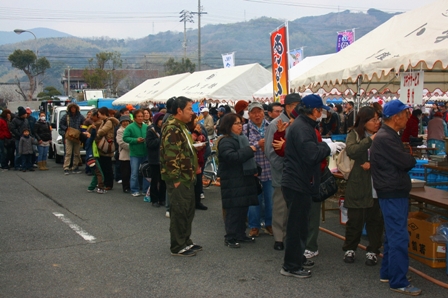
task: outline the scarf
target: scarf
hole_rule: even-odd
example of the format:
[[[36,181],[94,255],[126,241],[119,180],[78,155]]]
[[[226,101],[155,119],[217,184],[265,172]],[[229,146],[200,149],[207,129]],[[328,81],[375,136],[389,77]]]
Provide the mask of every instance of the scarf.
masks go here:
[[[254,158],[253,157],[243,163],[243,171],[245,176],[253,175],[257,173],[258,172],[256,163]],[[248,147],[250,146],[248,138],[244,135],[243,134],[237,135],[233,133],[231,133],[231,137],[235,139],[239,142],[240,149],[243,148]]]

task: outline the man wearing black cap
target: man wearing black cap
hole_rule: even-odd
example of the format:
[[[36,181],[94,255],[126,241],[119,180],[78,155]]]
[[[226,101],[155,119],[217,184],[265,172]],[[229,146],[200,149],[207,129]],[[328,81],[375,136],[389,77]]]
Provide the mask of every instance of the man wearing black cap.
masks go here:
[[[269,161],[271,166],[272,184],[274,188],[273,197],[272,222],[272,226],[274,238],[274,250],[284,250],[284,243],[283,243],[286,233],[287,211],[287,207],[281,191],[281,183],[283,167],[283,158],[276,153],[272,144],[274,135],[277,130],[277,123],[280,121],[284,123],[289,123],[290,119],[290,114],[301,101],[301,96],[297,93],[286,95],[284,103],[284,111],[270,123],[266,130],[265,137],[265,145],[264,150],[266,157]],[[286,132],[290,129],[287,126]]]
[[[372,143],[370,150],[371,173],[374,187],[377,192],[386,230],[383,256],[380,273],[380,281],[389,283],[391,290],[410,295],[419,295],[421,290],[411,285],[406,276],[409,264],[408,248],[409,238],[407,227],[409,196],[412,185],[408,173],[416,164],[415,158],[405,151],[398,132],[406,127],[409,116],[409,107],[398,100],[393,100],[385,104],[383,111],[383,118],[384,122]]]

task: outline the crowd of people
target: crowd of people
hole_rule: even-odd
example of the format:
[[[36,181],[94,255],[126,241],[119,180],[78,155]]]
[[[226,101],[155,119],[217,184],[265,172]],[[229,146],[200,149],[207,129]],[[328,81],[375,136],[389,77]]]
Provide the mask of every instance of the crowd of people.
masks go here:
[[[158,111],[128,107],[116,112],[103,107],[91,110],[85,118],[79,112],[79,108],[74,102],[67,106],[67,113],[61,120],[59,133],[63,136],[65,145],[64,174],[80,173],[82,146],[86,151],[86,173],[93,176],[87,191],[104,194],[113,189],[114,182],[120,183],[124,192],[136,197],[142,196],[155,207],[166,206],[166,216],[170,218],[170,251],[173,256],[194,256],[204,248],[191,240],[192,226],[195,210],[208,210],[203,203],[202,175],[206,161],[211,152],[209,140],[216,137],[222,205],[224,213],[224,244],[230,248],[239,248],[244,243],[253,243],[261,232],[273,236],[273,249],[284,250],[284,263],[280,271],[282,275],[303,278],[310,278],[315,256],[319,256],[318,239],[320,215],[319,189],[324,171],[327,167],[327,157],[346,148],[346,153],[355,163],[348,179],[345,197],[345,206],[348,210],[343,259],[345,263],[354,263],[364,225],[370,242],[364,259],[367,266],[377,265],[380,248],[384,249],[380,279],[389,283],[392,290],[411,295],[420,294],[420,289],[411,286],[406,276],[409,261],[407,253],[408,238],[406,223],[410,182],[407,172],[416,163],[412,155],[404,151],[402,137],[414,135],[415,126],[422,118],[421,110],[415,109],[411,114],[405,104],[392,100],[383,107],[379,104],[360,108],[354,118],[354,103],[349,101],[343,106],[324,105],[322,99],[316,95],[288,94],[283,104],[273,103],[266,107],[258,102],[238,101],[234,107],[224,106],[217,108],[203,107],[197,116],[192,109],[192,100],[185,97],[171,98],[166,104],[166,109]],[[46,159],[51,140],[51,126],[45,121],[45,114],[33,120],[27,110],[20,107],[15,115],[5,109],[0,117],[1,166],[4,170],[10,167],[31,172],[36,161],[40,170],[47,170]],[[445,115],[437,111],[432,114],[428,124],[428,140],[439,141],[446,133]],[[346,143],[328,141],[322,137],[347,133]],[[37,158],[33,146],[37,146]],[[396,132],[405,131],[401,136]]]

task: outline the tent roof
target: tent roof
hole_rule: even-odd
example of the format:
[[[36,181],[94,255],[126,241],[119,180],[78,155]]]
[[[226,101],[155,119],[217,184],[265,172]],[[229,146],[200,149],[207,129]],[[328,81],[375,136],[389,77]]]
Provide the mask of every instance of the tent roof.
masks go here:
[[[335,54],[328,54],[326,55],[311,56],[304,58],[301,62],[294,66],[289,70],[289,79],[291,80],[297,77],[321,63],[329,58]],[[272,101],[273,99],[273,85],[271,80],[270,82],[260,89],[253,94],[253,99],[261,101],[269,100]]]
[[[258,64],[250,64],[240,66],[194,72],[193,74],[159,95],[153,100],[156,102],[165,102],[170,98],[174,96],[185,96],[195,101],[203,100],[203,99],[215,101],[223,101],[252,100],[252,95],[254,91],[259,89],[271,80],[271,73]]]
[[[437,88],[448,90],[448,76],[447,72],[448,60],[448,36],[446,32],[448,25],[448,14],[446,0],[439,0],[422,8],[413,10],[393,17],[332,57],[297,78],[290,83],[292,88],[302,88],[309,87],[314,90],[321,87],[328,91],[334,87],[341,91],[348,89],[357,92],[357,76],[362,76],[362,88],[366,93],[373,90],[397,92],[400,87],[400,78],[396,76],[397,73],[408,70],[424,70],[425,88],[431,91]]]
[[[153,98],[160,94],[164,91],[180,81],[191,75],[190,73],[183,73],[185,74],[180,74],[169,76],[159,78],[149,79],[145,81],[133,89],[123,95],[111,103],[114,105],[125,105],[127,104],[138,105],[150,102],[154,99]]]

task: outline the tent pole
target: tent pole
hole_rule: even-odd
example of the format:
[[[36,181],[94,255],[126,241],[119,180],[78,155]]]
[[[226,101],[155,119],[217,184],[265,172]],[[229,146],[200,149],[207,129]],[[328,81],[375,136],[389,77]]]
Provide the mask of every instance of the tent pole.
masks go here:
[[[356,119],[357,111],[359,110],[360,106],[360,96],[362,80],[362,75],[359,75],[357,79],[357,91],[355,100],[354,117],[354,122]]]

